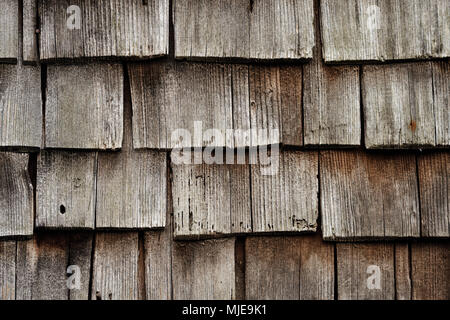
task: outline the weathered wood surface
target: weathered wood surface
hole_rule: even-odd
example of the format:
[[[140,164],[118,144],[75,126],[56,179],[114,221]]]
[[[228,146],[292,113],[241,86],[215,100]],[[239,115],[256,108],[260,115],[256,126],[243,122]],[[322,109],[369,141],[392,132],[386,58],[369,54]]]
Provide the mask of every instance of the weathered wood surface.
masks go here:
[[[178,239],[189,238],[215,237],[238,233],[251,232],[252,228],[251,222],[250,195],[250,173],[249,166],[245,164],[180,164],[172,166],[173,174],[172,195],[174,218],[174,237]],[[198,154],[192,156],[193,161]]]
[[[187,0],[175,0],[174,5],[175,51],[176,57],[193,59],[210,58],[269,59],[303,59],[312,57],[312,49],[314,45],[313,14],[313,0],[280,1],[272,0],[258,0],[254,1],[242,0],[227,1]]]
[[[339,300],[395,300],[395,278],[394,255],[394,245],[389,243],[366,243],[362,244],[346,243],[336,243],[337,261],[337,291]]]
[[[43,151],[38,155],[37,175],[36,226],[39,227],[56,229],[93,229],[95,222],[96,186],[97,152],[88,152],[82,153],[78,152],[56,151]]]
[[[138,233],[98,233],[95,240],[95,244],[92,279],[91,299],[98,300],[137,300],[139,296],[138,266],[139,254]]]
[[[450,237],[450,153],[446,152],[438,153],[425,154],[418,157],[418,168],[420,196],[421,214],[421,224],[422,236],[427,237]]]
[[[93,63],[84,65],[48,65],[47,82],[47,99],[45,117],[45,147],[50,148],[79,149],[118,149],[122,147],[123,131],[123,69],[121,64],[99,63]]]
[[[70,59],[96,57],[145,58],[161,56],[168,54],[169,32],[169,0],[151,0],[147,1],[131,0],[98,1],[80,0],[75,2],[66,0],[39,0],[39,6],[41,26],[40,41],[40,56],[41,60]]]
[[[323,145],[330,146],[355,146],[361,144],[360,88],[359,73],[359,66],[326,66],[322,59],[322,46],[320,38],[320,30],[319,25],[320,21],[318,3],[316,2],[315,24],[316,44],[313,50],[314,56],[311,62],[303,66],[304,74],[303,112],[304,132],[304,144],[307,145],[319,146]],[[285,123],[283,118],[283,129]]]
[[[33,189],[28,170],[28,164],[29,158],[28,154],[22,154],[8,153],[0,152],[0,237],[14,237],[31,236],[33,233],[33,204],[34,200]]]
[[[16,274],[16,241],[0,241],[0,301],[9,300],[15,300],[16,280],[15,278]]]
[[[302,72],[300,66],[255,66],[183,62],[175,63],[157,62],[150,64],[129,64],[129,68],[133,106],[133,140],[135,148],[158,148],[167,149],[179,147],[203,147],[207,146],[244,147],[283,142],[292,145],[302,145],[301,91]],[[187,136],[180,140],[180,129],[187,131]],[[209,136],[214,133],[210,129],[220,132],[221,136],[216,135],[214,140]],[[230,131],[235,128],[234,136]]]
[[[353,0],[347,1],[325,0],[321,2],[321,24],[324,58],[326,62],[359,61],[375,61],[438,58],[450,57],[450,22],[448,18],[450,5],[448,1],[434,0],[384,0],[380,1],[370,0]]]
[[[411,254],[412,296],[414,300],[450,300],[450,247],[449,242],[427,242],[425,243],[415,243],[411,244]]]
[[[224,300],[235,299],[235,238],[189,242],[174,242],[173,254],[172,258],[173,296],[174,300]]]
[[[320,235],[292,237],[250,237],[246,239],[245,247],[246,253],[246,275],[245,279],[246,285],[246,299],[255,300],[267,299],[276,300],[332,300],[334,296],[334,245],[322,241]]]
[[[395,264],[394,262],[395,270],[395,278],[396,296],[396,300],[411,300],[412,288],[410,272],[409,245],[408,243],[394,243],[395,251]]]
[[[322,220],[322,227],[324,239],[329,240],[352,240],[420,237],[419,195],[417,182],[415,157],[411,154],[371,154],[358,151],[322,151],[320,155],[320,173]]]
[[[42,123],[43,119],[42,110],[41,85],[41,78],[40,67],[32,66],[24,66],[20,61],[18,65],[8,65],[0,64],[0,147],[12,147],[21,149],[30,148],[34,149],[41,147],[42,135]]]
[[[265,175],[264,165],[256,164],[251,166],[251,191],[253,232],[293,232],[316,231],[317,227],[318,211],[318,152],[281,151],[278,156],[272,155],[272,171],[273,175]]]
[[[449,117],[448,90],[448,63],[439,64],[433,67],[434,62],[423,62],[391,65],[363,66],[363,72],[362,85],[365,120],[365,143],[367,148],[387,148],[432,147],[436,145],[449,145],[450,138],[448,121]]]
[[[0,47],[0,60],[13,61],[17,61],[18,57],[19,33],[19,1],[15,0],[0,0],[0,10],[2,17],[0,33],[0,43],[2,44]]]
[[[37,40],[37,36],[36,31],[38,27],[37,24],[37,17],[38,13],[37,4],[37,0],[23,0],[23,10],[22,14],[23,22],[23,61],[28,62],[34,62],[38,60],[38,53],[37,46],[38,48]]]
[[[129,228],[133,229],[142,228],[147,229],[164,227],[167,208],[166,196],[167,190],[167,156],[165,152],[142,150],[134,150],[132,140],[131,107],[131,102],[126,99],[125,104],[125,128],[123,146],[121,152],[100,152],[98,156],[97,189],[96,220],[96,228]],[[129,89],[127,85],[126,92],[125,97],[129,97]]]
[[[16,294],[16,300],[59,300],[78,299],[87,299],[89,283],[89,273],[91,261],[92,235],[84,234],[78,234],[68,235],[60,233],[43,233],[36,235],[30,241],[17,241]],[[80,289],[69,289],[68,280],[71,275],[68,271],[68,267],[72,265],[77,265],[80,269],[81,273],[80,278]]]

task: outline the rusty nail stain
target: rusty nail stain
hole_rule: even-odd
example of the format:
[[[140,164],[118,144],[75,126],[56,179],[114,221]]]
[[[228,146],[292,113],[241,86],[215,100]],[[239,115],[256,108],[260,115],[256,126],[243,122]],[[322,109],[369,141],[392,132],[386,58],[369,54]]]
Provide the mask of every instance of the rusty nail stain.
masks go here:
[[[417,123],[413,120],[412,119],[409,125],[410,130],[413,132],[415,132],[417,127]]]

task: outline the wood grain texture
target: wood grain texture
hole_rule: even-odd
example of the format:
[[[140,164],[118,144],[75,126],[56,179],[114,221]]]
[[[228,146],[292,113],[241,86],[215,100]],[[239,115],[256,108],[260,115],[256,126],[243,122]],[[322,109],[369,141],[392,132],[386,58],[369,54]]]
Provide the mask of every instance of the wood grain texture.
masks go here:
[[[436,146],[450,146],[450,105],[449,101],[450,83],[450,64],[448,60],[446,61],[432,62],[433,88],[434,110],[434,115],[436,126]]]
[[[251,191],[253,232],[299,232],[316,231],[317,227],[318,209],[318,152],[308,152],[288,151],[279,152],[279,157],[273,155],[272,166],[274,169],[273,175],[265,175],[263,169],[264,165],[258,164],[251,165]],[[278,162],[278,167],[274,165],[274,161]]]
[[[422,243],[415,243],[411,244],[411,254],[412,293],[413,300],[449,300],[450,296],[450,247],[449,242],[426,242]]]
[[[395,251],[395,278],[396,296],[396,300],[411,300],[412,288],[410,271],[411,267],[410,264],[409,243],[394,243]]]
[[[327,240],[352,240],[398,238],[420,237],[419,197],[416,173],[415,157],[411,154],[371,154],[360,151],[322,151],[320,155],[320,171],[322,222],[323,237]]]
[[[355,146],[361,144],[360,88],[359,73],[359,66],[326,66],[323,61],[322,54],[322,46],[320,38],[319,18],[319,14],[318,2],[316,2],[315,24],[316,44],[313,50],[314,54],[312,61],[303,66],[304,76],[303,111],[304,133],[304,144],[308,146]]]
[[[34,201],[33,188],[28,170],[29,154],[21,154],[0,152],[0,237],[27,237],[33,235],[33,229]]]
[[[179,239],[190,239],[210,237],[217,237],[237,233],[251,232],[250,185],[250,176],[248,164],[181,164],[172,166],[173,174],[172,191],[174,219],[174,238]],[[193,159],[198,155],[192,155]]]
[[[23,10],[22,14],[23,18],[23,56],[23,62],[35,62],[39,59],[38,54],[38,47],[36,30],[38,29],[37,22],[38,9],[37,6],[37,0],[23,0]]]
[[[446,152],[429,153],[418,156],[418,167],[421,213],[421,224],[422,236],[427,237],[450,237],[450,153]]]
[[[346,243],[336,243],[337,251],[337,288],[339,300],[395,300],[395,290],[394,245],[389,243],[366,243],[362,244]],[[374,279],[379,276],[379,287]],[[379,273],[374,269],[378,269]]]
[[[95,240],[94,263],[93,268],[92,279],[91,298],[97,300],[137,300],[139,292],[138,275],[138,262],[139,258],[138,241],[138,233],[98,233]]]
[[[15,300],[16,280],[15,278],[16,274],[16,241],[0,241],[0,301],[11,300]]]
[[[125,101],[125,129],[123,147],[120,152],[101,152],[98,156],[97,189],[96,218],[96,228],[147,229],[164,227],[167,208],[166,198],[167,188],[167,156],[165,152],[145,150],[134,150],[132,140],[131,107],[131,101]],[[128,93],[124,96],[129,97],[129,88]]]
[[[70,59],[97,57],[146,58],[161,56],[168,54],[169,30],[169,0],[150,0],[145,2],[137,0],[126,1],[122,0],[102,1],[79,0],[75,1],[63,0],[39,0],[40,19],[41,23],[40,48],[40,56],[41,60]],[[80,29],[76,28],[76,21],[72,20],[77,16],[75,11],[69,9],[73,4],[80,8],[79,17]]]
[[[43,119],[41,91],[41,71],[40,67],[32,66],[25,66],[20,63],[17,65],[8,65],[0,64],[0,148],[5,147],[11,147],[21,149],[31,149],[40,148],[42,140],[42,123]]]
[[[19,35],[19,0],[0,0],[0,10],[2,17],[2,22],[1,20],[2,27],[0,30],[0,43],[3,43],[0,47],[0,60],[13,61],[17,61],[18,57]]]
[[[320,235],[292,237],[248,237],[245,244],[246,256],[246,291],[246,299],[251,300],[332,300],[334,296],[334,245],[322,242]]]
[[[43,151],[38,155],[37,178],[37,201],[36,224],[37,227],[56,229],[93,229],[95,222],[96,188],[97,153],[93,152],[80,153],[61,151]]]
[[[391,65],[364,66],[362,81],[363,103],[365,118],[365,142],[367,148],[388,148],[429,147],[448,144],[449,140],[448,129],[448,120],[445,124],[445,119],[449,120],[448,89],[448,82],[445,88],[445,80],[449,79],[443,67],[433,67],[433,62],[418,63],[397,64]]]
[[[103,150],[112,149],[118,149],[122,148],[123,130],[123,69],[121,64],[99,63],[93,63],[84,65],[48,65],[47,84],[47,97],[45,117],[45,148],[84,149],[99,149]]]
[[[448,18],[450,7],[448,1],[432,0],[384,0],[380,1],[372,0],[355,0],[347,1],[325,0],[321,2],[321,24],[324,58],[326,62],[359,61],[375,61],[396,60],[442,58],[450,56],[450,22]]]
[[[235,238],[213,240],[190,242],[174,242],[173,255],[173,267],[172,271],[173,281],[173,299],[178,300],[224,300],[235,299]]]
[[[16,300],[62,300],[87,299],[90,278],[89,273],[91,262],[92,234],[85,234],[41,233],[34,236],[32,240],[17,242],[17,263],[16,274],[17,280],[16,291]],[[68,273],[68,267],[76,264],[81,272],[80,277],[80,289],[69,289],[68,282],[71,273]]]
[[[176,0],[174,3],[175,49],[176,58],[188,58],[192,59],[211,58],[269,59],[300,59],[311,58],[314,44],[313,17],[313,0],[280,1],[270,0],[258,0],[254,1],[240,0],[227,1],[185,0]]]

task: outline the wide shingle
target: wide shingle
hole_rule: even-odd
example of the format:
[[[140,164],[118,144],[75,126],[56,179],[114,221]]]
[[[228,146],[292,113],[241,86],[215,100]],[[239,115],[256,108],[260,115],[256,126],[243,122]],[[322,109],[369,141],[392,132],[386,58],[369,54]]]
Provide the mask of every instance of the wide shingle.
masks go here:
[[[175,53],[177,58],[200,59],[205,58],[276,59],[300,59],[311,58],[314,44],[313,17],[313,0],[280,1],[274,0],[258,0],[254,1],[242,0],[225,1],[189,0],[175,0],[174,5]]]
[[[135,0],[127,1],[123,0],[101,1],[80,0],[75,2],[66,0],[39,0],[39,8],[41,25],[40,42],[40,60],[91,58],[92,57],[150,58],[168,54],[169,30],[169,0],[155,0],[145,1]]]
[[[348,1],[330,0],[323,0],[321,4],[321,26],[324,49],[324,58],[326,62],[384,61],[393,60],[442,58],[450,56],[450,22],[448,18],[450,5],[448,1],[434,0],[383,0],[379,1],[369,0],[352,0]]]
[[[12,61],[16,61],[18,57],[19,31],[19,1],[15,0],[0,0],[0,10],[2,17],[2,27],[0,30],[0,43],[2,44],[0,47],[0,60]]]

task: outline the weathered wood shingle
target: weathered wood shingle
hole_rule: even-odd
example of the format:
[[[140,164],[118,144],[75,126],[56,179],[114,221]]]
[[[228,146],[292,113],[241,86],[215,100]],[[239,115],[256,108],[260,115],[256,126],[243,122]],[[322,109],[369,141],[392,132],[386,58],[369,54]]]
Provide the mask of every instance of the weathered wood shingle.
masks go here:
[[[177,58],[230,58],[253,59],[298,59],[311,58],[314,44],[313,17],[313,0],[278,1],[274,0],[257,0],[253,1],[243,0],[224,1],[190,0],[175,0],[174,5],[175,47],[175,54]]]
[[[123,69],[121,64],[98,63],[83,65],[52,65],[48,67],[47,80],[47,98],[45,120],[45,148],[84,149],[118,149],[122,147],[123,129]]]
[[[348,1],[330,0],[323,0],[321,4],[321,26],[324,49],[323,48],[325,62],[375,61],[415,59],[442,58],[450,56],[450,20],[448,19],[450,7],[448,1],[434,0],[352,0]]]
[[[138,271],[139,250],[138,249],[138,233],[100,233],[96,235],[92,277],[91,299],[96,300],[137,300],[139,296]]]
[[[33,204],[34,200],[33,189],[28,170],[28,166],[29,154],[17,154],[0,152],[0,237],[31,236],[33,233]]]
[[[40,67],[32,66],[24,66],[20,61],[18,65],[8,65],[0,64],[0,147],[12,147],[21,149],[40,148],[42,140],[42,123],[43,119],[41,91],[41,71]]]
[[[350,240],[354,239],[420,237],[419,197],[416,172],[416,162],[413,154],[371,154],[360,151],[322,151],[320,155],[320,165],[322,224],[323,235],[325,240]]]
[[[235,272],[235,238],[225,239],[190,242],[178,242],[174,243],[172,263],[173,263],[172,275],[173,277],[173,299],[178,300],[226,300],[235,299],[236,295]]]
[[[16,241],[0,241],[0,300],[2,301],[15,299],[16,281]]]
[[[0,47],[0,60],[16,61],[18,57],[19,33],[19,0],[0,0],[0,10],[2,19],[1,22],[2,26],[0,30],[0,43],[2,44]]]
[[[363,66],[362,90],[365,121],[365,143],[367,148],[395,148],[448,146],[450,142],[450,134],[449,127],[450,112],[448,96],[449,81],[448,62],[423,62],[391,65]]]
[[[446,152],[426,154],[418,157],[418,168],[421,212],[421,226],[422,236],[427,237],[450,237],[450,153]]]
[[[263,159],[251,166],[251,191],[253,232],[295,232],[316,231],[317,227],[318,209],[318,152],[281,151],[278,155],[272,155],[271,171],[268,171]]]
[[[127,1],[123,0],[103,1],[77,0],[79,1],[39,0],[40,19],[41,23],[40,48],[40,56],[42,60],[71,59],[90,57],[149,58],[168,54],[169,30],[169,0],[153,0],[145,1],[135,0]]]
[[[97,153],[93,152],[80,153],[78,152],[56,151],[43,151],[38,155],[37,176],[37,191],[36,226],[39,227],[57,229],[93,229],[95,220],[96,188]]]
[[[173,194],[172,198],[174,210],[174,237],[179,238],[193,238],[222,236],[237,233],[251,232],[250,189],[250,173],[249,166],[245,164],[180,164],[173,166]],[[202,156],[201,151],[192,156],[193,161],[196,156]]]
[[[246,253],[246,276],[245,280],[246,286],[246,299],[255,300],[273,299],[294,300],[332,300],[334,296],[334,245],[322,242],[320,235],[292,237],[250,237],[246,239],[245,247]]]
[[[38,9],[37,8],[37,0],[23,0],[23,10],[22,14],[23,20],[23,60],[26,62],[34,62],[39,59],[37,50],[38,44],[36,31],[38,27],[37,22]]]

